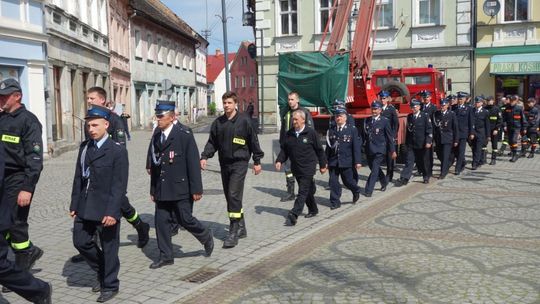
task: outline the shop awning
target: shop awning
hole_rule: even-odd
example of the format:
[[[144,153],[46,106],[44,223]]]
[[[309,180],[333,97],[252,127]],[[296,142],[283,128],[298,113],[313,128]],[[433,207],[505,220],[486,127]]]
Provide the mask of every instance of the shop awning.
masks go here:
[[[525,53],[527,54],[504,55],[495,55],[491,57],[490,66],[490,74],[501,75],[523,75],[540,74],[540,53]]]

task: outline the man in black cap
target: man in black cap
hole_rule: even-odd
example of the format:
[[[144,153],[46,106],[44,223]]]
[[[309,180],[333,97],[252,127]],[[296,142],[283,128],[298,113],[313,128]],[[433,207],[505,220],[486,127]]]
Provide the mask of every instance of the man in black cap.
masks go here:
[[[458,103],[453,109],[456,114],[458,124],[458,128],[459,138],[458,146],[454,148],[454,152],[450,159],[454,159],[454,155],[457,159],[455,167],[455,174],[458,175],[462,172],[465,167],[465,151],[467,144],[467,139],[472,140],[474,139],[474,117],[473,110],[470,106],[466,104],[469,98],[468,94],[461,91],[457,93]]]
[[[342,187],[339,182],[340,175],[343,183],[348,189],[352,191],[353,197],[353,205],[359,198],[361,189],[357,186],[357,181],[354,177],[353,171],[360,169],[361,165],[361,139],[355,126],[347,124],[347,112],[343,109],[335,109],[334,114],[335,124],[327,132],[327,140],[326,155],[328,160],[329,172],[330,195],[331,209],[336,209],[341,207],[341,201]]]
[[[232,248],[236,246],[240,238],[245,238],[247,235],[243,205],[243,190],[250,157],[253,159],[253,172],[256,176],[262,172],[261,161],[265,153],[261,150],[256,132],[252,128],[249,118],[243,113],[239,113],[237,107],[237,102],[238,96],[233,92],[226,92],[222,97],[223,105],[225,113],[214,121],[211,126],[209,138],[201,155],[200,163],[201,169],[206,170],[207,159],[212,157],[218,151],[223,189],[227,203],[227,210],[230,224],[229,229],[229,234],[223,244],[223,248]]]
[[[203,244],[206,256],[211,256],[214,246],[212,231],[201,223],[192,214],[194,201],[199,201],[202,197],[203,189],[201,171],[199,164],[199,152],[193,134],[190,129],[179,122],[173,123],[175,119],[175,101],[159,101],[155,110],[155,114],[158,121],[158,125],[150,143],[149,151],[151,182],[150,192],[151,198],[155,203],[155,223],[158,247],[160,251],[160,258],[149,266],[152,270],[168,265],[174,264],[171,223],[177,223],[188,231]]]
[[[517,104],[519,98],[516,94],[510,97],[510,103],[505,109],[503,113],[503,121],[504,133],[508,132],[508,138],[512,157],[510,162],[516,162],[518,158],[517,152],[518,148],[518,144],[521,136],[525,136],[527,133],[527,122],[525,117],[523,108]]]
[[[365,119],[364,122],[363,134],[365,145],[365,149],[367,156],[368,164],[371,171],[365,186],[365,195],[370,198],[374,189],[377,180],[381,185],[381,191],[385,191],[388,183],[390,182],[390,178],[385,177],[384,173],[381,168],[381,165],[384,159],[389,155],[392,162],[397,156],[395,151],[394,134],[389,120],[381,114],[383,105],[378,101],[374,101],[371,106],[372,116]]]
[[[391,98],[391,94],[387,91],[384,90],[378,93],[379,100],[382,105],[382,111],[380,115],[387,118],[390,124],[390,129],[393,135],[395,146],[397,143],[397,136],[399,129],[399,123],[398,112],[394,106],[390,104]],[[392,182],[395,165],[395,159],[393,159],[391,153],[386,153],[387,175],[387,181],[388,183]],[[395,152],[397,147],[395,147],[394,150]]]
[[[89,265],[97,274],[97,283],[92,287],[92,292],[101,292],[96,302],[105,302],[113,298],[119,292],[119,283],[118,276],[120,265],[118,254],[119,248],[119,237],[122,199],[126,194],[127,189],[129,165],[127,151],[124,146],[110,139],[107,130],[109,126],[110,110],[104,107],[94,106],[87,111],[86,124],[90,138],[81,144],[79,151],[73,183],[70,208],[70,215],[74,218],[73,237],[73,244]],[[100,246],[98,246],[94,238],[95,233],[99,236]]]
[[[536,98],[529,98],[527,101],[527,109],[525,113],[527,120],[527,136],[529,140],[525,145],[529,144],[531,149],[527,158],[533,158],[538,144],[538,131],[540,120],[540,116],[538,107],[536,107]],[[522,150],[523,148],[523,142],[522,144]]]
[[[41,280],[36,278],[28,271],[15,266],[12,262],[7,259],[9,248],[9,244],[3,236],[11,226],[12,220],[11,209],[0,202],[0,234],[1,232],[0,241],[0,284],[13,291],[27,300],[36,303],[52,303],[51,298],[52,290],[49,284]],[[3,194],[3,187],[5,163],[5,157],[4,144],[0,140],[0,198]]]
[[[431,101],[432,101],[432,95],[431,91],[427,90],[423,90],[420,95],[421,95],[422,101],[421,111],[427,114],[428,116],[431,120],[433,123],[433,116],[437,108]],[[432,177],[433,165],[433,148],[429,148],[427,151],[426,156],[426,161],[425,159],[427,170],[428,168],[428,175]]]
[[[491,143],[492,151],[491,156],[491,160],[490,165],[495,165],[498,152],[498,144],[500,135],[499,131],[502,125],[502,117],[501,110],[495,103],[495,99],[491,96],[487,98],[487,104],[485,108],[488,111],[490,124],[490,129],[489,136]]]
[[[449,98],[443,98],[440,103],[442,108],[434,113],[433,118],[435,149],[437,156],[441,163],[441,173],[438,179],[444,179],[448,173],[451,163],[450,155],[453,147],[457,147],[458,143],[458,127],[455,113],[449,109]]]
[[[421,105],[420,101],[413,99],[411,102],[412,113],[408,114],[407,119],[407,125],[405,146],[406,150],[406,164],[401,173],[400,179],[396,182],[396,186],[406,185],[412,175],[413,166],[416,162],[418,169],[423,175],[423,181],[425,184],[429,183],[430,177],[426,162],[425,162],[427,150],[431,148],[433,139],[432,128],[432,122],[428,115],[420,110]]]
[[[34,191],[43,167],[42,127],[36,116],[28,110],[22,102],[22,91],[18,82],[13,79],[6,79],[0,83],[0,106],[3,110],[0,114],[0,137],[5,147],[6,156],[5,160],[4,189],[1,199],[1,205],[8,209],[11,226],[4,230],[4,236],[7,237],[15,254],[15,262],[18,267],[28,271],[44,252],[30,241],[28,233],[28,218]]]
[[[483,159],[484,153],[487,149],[487,139],[489,136],[490,127],[489,124],[489,112],[483,108],[484,97],[478,95],[475,99],[474,120],[474,132],[475,136],[472,142],[472,146],[473,158],[471,170],[475,170],[483,164]]]

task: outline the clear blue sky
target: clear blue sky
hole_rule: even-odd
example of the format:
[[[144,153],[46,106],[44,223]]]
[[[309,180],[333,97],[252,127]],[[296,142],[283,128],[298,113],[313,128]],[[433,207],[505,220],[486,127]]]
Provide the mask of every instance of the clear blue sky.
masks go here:
[[[222,21],[214,15],[221,15],[222,11],[221,0],[161,0],[166,5],[200,34],[203,35],[202,30],[206,28],[206,20],[208,20],[208,27],[211,31],[211,35],[208,39],[209,42],[208,53],[214,55],[216,47],[224,51]],[[227,25],[228,41],[228,50],[230,54],[236,52],[242,40],[254,41],[252,27],[246,27],[242,26],[242,0],[225,0],[227,11],[227,16],[233,17],[228,19]],[[208,4],[208,12],[206,12],[206,1]],[[244,0],[244,7],[246,1]]]

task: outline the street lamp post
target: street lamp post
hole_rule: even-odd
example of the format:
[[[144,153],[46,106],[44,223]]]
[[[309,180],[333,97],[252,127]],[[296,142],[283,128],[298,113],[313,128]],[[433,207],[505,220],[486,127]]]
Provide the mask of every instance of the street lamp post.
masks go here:
[[[225,72],[226,80],[226,91],[230,91],[229,67],[228,64],[228,49],[227,28],[227,20],[225,0],[222,0],[222,16],[220,17],[223,24],[223,28],[224,48]]]

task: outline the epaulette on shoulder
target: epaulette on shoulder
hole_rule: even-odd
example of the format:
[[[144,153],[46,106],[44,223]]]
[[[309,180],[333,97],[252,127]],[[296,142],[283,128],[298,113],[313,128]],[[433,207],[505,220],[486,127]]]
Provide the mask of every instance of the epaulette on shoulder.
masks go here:
[[[188,134],[192,133],[191,128],[190,128],[187,126],[180,123],[177,124],[181,131],[187,134]]]
[[[122,145],[118,142],[115,142],[116,145],[120,146]]]

